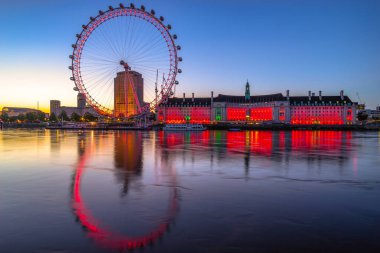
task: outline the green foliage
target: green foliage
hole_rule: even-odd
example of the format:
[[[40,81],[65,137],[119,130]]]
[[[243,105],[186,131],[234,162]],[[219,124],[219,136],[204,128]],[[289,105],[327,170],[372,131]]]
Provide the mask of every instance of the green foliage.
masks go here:
[[[9,115],[7,113],[3,113],[1,116],[1,120],[4,122],[8,122],[9,120]]]
[[[46,117],[45,113],[40,111],[41,112],[37,112],[37,120],[42,121],[46,121],[46,120],[45,116]]]
[[[359,121],[363,121],[368,119],[368,114],[364,112],[359,112],[357,117]]]
[[[18,120],[23,121],[26,119],[25,115],[23,114],[19,114],[17,117]]]
[[[85,121],[88,122],[92,122],[97,120],[97,117],[96,117],[90,113],[88,112],[86,112],[83,117],[84,117]]]
[[[66,112],[64,111],[62,111],[59,115],[59,117],[58,115],[59,120],[68,121],[70,120]]]
[[[49,119],[50,122],[57,122],[58,120],[56,115],[54,114],[56,113],[51,113]]]
[[[81,116],[74,112],[72,113],[70,119],[71,117],[71,121],[78,122],[81,120]]]
[[[27,122],[33,122],[37,120],[37,115],[36,113],[28,112],[27,114],[26,112],[25,118]]]
[[[18,117],[16,116],[12,116],[9,118],[9,122],[16,122],[18,119]]]

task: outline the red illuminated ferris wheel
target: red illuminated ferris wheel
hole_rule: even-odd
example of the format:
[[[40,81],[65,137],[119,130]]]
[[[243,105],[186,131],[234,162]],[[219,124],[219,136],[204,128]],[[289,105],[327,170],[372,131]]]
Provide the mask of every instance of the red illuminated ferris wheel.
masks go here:
[[[109,6],[108,10],[99,12],[96,17],[90,17],[89,23],[82,26],[82,32],[76,35],[77,39],[76,43],[72,45],[74,51],[70,57],[72,64],[69,68],[72,72],[71,80],[75,82],[75,90],[83,94],[86,98],[87,103],[93,107],[99,114],[109,117],[129,117],[153,111],[157,105],[174,95],[175,87],[178,83],[176,79],[177,73],[183,72],[177,67],[182,58],[176,53],[182,48],[174,42],[178,36],[171,33],[172,25],[165,25],[163,16],[157,17],[154,10],[148,11],[142,5],[139,9],[133,4],[126,6],[121,4],[117,7]]]

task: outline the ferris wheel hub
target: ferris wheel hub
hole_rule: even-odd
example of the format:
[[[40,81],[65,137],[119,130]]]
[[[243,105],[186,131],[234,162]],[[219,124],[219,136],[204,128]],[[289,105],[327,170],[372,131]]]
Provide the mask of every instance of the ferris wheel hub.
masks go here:
[[[127,64],[129,63],[127,63],[123,60],[120,61],[120,65],[121,65],[125,68],[126,72],[127,70],[131,70],[131,67]]]

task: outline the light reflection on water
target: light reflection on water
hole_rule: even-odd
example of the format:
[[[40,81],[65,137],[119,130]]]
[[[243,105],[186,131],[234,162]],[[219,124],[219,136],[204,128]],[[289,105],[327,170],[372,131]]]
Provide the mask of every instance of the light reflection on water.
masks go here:
[[[239,132],[217,131],[193,132],[119,132],[20,130],[5,130],[0,132],[0,239],[0,252],[125,252],[141,247],[146,252],[333,252],[369,251],[379,246],[380,224],[380,183],[379,132],[317,131],[243,131]]]

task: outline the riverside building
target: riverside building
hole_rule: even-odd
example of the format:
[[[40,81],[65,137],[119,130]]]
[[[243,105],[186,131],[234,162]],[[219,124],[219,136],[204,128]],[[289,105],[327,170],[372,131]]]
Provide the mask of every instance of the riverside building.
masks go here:
[[[114,80],[114,115],[117,117],[127,117],[138,114],[138,107],[142,107],[144,104],[143,97],[144,99],[144,80],[141,74],[135,71],[129,71],[127,75],[126,71],[117,73],[117,76]]]
[[[98,116],[98,114],[92,107],[87,105],[86,103],[86,99],[85,94],[81,93],[77,93],[77,106],[75,107],[65,106],[61,106],[61,101],[57,100],[50,100],[50,114],[54,114],[53,113],[57,116],[64,112],[70,117],[73,113],[77,114],[81,116],[86,115],[84,114],[89,113],[95,116]]]
[[[193,93],[191,98],[187,98],[184,93],[182,98],[175,97],[168,99],[167,103],[159,105],[157,112],[157,120],[161,123],[175,124],[192,123],[208,124],[223,123],[273,124],[279,123],[297,125],[348,125],[356,123],[356,109],[357,103],[354,103],[342,90],[338,96],[323,96],[321,90],[317,95],[309,91],[307,96],[291,96],[288,89],[285,96],[280,93],[264,95],[251,96],[249,83],[247,82],[245,88],[245,96],[219,95],[215,97],[211,91],[211,97],[195,97]]]

